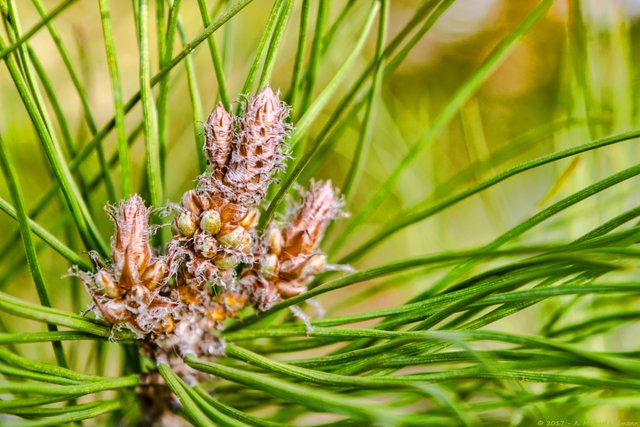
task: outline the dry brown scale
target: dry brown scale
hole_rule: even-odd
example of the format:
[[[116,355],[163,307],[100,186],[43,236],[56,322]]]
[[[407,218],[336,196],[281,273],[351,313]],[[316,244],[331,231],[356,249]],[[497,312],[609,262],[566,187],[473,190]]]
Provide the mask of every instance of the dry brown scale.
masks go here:
[[[275,171],[283,168],[285,156],[283,149],[289,127],[285,122],[289,109],[268,86],[245,103],[242,117],[233,117],[220,103],[210,115],[205,126],[205,154],[212,169],[199,177],[198,187],[184,193],[173,222],[173,237],[162,255],[154,255],[149,244],[150,229],[148,223],[150,211],[137,194],[122,203],[110,213],[115,225],[110,265],[94,257],[98,273],[78,272],[93,300],[93,311],[115,327],[125,327],[138,334],[144,350],[157,361],[171,364],[180,375],[188,379],[192,372],[182,362],[180,356],[191,353],[204,357],[222,354],[224,348],[216,334],[226,320],[248,305],[263,311],[278,301],[302,293],[315,275],[329,268],[325,255],[317,250],[328,223],[339,215],[341,203],[330,182],[314,183],[282,226],[273,225],[261,236],[255,230],[260,215],[257,207],[263,199]]]

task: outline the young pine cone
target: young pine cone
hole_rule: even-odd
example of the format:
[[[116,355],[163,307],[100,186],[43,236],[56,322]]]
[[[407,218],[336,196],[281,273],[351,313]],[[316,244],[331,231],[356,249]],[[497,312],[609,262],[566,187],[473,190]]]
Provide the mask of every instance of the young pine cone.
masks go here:
[[[329,222],[339,216],[342,203],[333,188],[330,181],[313,183],[300,204],[283,228],[272,228],[265,237],[266,252],[257,263],[254,269],[245,271],[241,279],[241,283],[245,289],[249,289],[258,308],[263,310],[280,299],[286,299],[304,292],[308,283],[318,274],[328,269],[326,257],[318,248]]]
[[[233,118],[225,109],[223,103],[219,103],[210,115],[204,128],[205,138],[204,150],[207,158],[213,169],[212,173],[217,180],[221,180],[224,176],[227,170],[227,166],[233,144],[234,133],[233,126]]]
[[[234,131],[232,117],[225,111],[223,106],[219,104],[209,118],[205,131],[205,153],[213,169],[212,174],[206,174],[201,179],[202,187],[211,193],[217,194],[230,202],[246,206],[255,205],[262,200],[271,181],[274,170],[282,168],[285,155],[282,152],[284,140],[288,133],[288,127],[284,122],[290,110],[267,85],[264,89],[246,103],[242,117],[237,119],[238,129]]]
[[[115,225],[115,232],[111,246],[111,264],[107,266],[95,258],[98,268],[97,274],[86,273],[76,273],[83,281],[88,292],[92,298],[96,314],[111,324],[126,326],[141,335],[167,333],[174,328],[172,313],[176,306],[175,298],[159,294],[162,286],[166,283],[167,271],[164,259],[154,256],[148,241],[150,233],[148,224],[150,209],[146,208],[143,201],[137,194],[120,204],[117,209],[108,211]]]
[[[178,287],[185,286],[209,287],[215,285],[226,288],[234,284],[236,267],[242,263],[253,263],[256,237],[254,229],[260,213],[253,206],[261,201],[265,194],[273,172],[281,168],[284,156],[281,152],[287,127],[284,121],[289,111],[268,86],[246,103],[242,118],[235,118],[219,103],[210,116],[205,127],[205,140],[204,151],[213,170],[202,175],[198,189],[189,191],[183,196],[178,215],[174,223],[174,237],[168,248],[169,267],[173,273],[181,269],[195,280],[178,281]],[[196,291],[180,292],[184,294],[191,294]]]

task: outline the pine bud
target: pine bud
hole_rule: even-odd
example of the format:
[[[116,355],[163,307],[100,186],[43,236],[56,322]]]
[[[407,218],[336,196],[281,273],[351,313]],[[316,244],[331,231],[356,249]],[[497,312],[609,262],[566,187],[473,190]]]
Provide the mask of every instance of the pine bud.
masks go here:
[[[121,296],[126,293],[126,289],[120,288],[111,274],[105,270],[102,269],[98,271],[95,277],[95,284],[99,292],[104,295],[110,298],[116,298]]]
[[[254,228],[258,221],[259,217],[259,211],[256,209],[249,209],[246,215],[245,216],[238,224],[247,230]]]
[[[299,277],[307,277],[316,275],[323,272],[327,264],[327,260],[325,254],[314,254],[308,258],[304,264],[301,272]]]
[[[182,205],[185,210],[192,213],[195,216],[199,216],[202,211],[208,209],[208,202],[207,198],[200,195],[194,190],[188,190],[183,196],[181,200]]]
[[[150,264],[142,276],[142,281],[146,287],[150,290],[154,290],[155,289],[164,282],[167,272],[165,264],[159,259]]]
[[[239,260],[236,256],[229,254],[222,253],[217,255],[213,261],[216,266],[217,267],[224,270],[229,269],[233,269],[239,264]]]
[[[233,123],[231,115],[225,109],[222,103],[219,103],[210,115],[205,126],[205,137],[204,150],[207,157],[214,170],[214,174],[221,177],[224,173],[229,157],[231,151],[233,136]]]
[[[136,265],[139,272],[143,272],[152,254],[148,241],[150,232],[149,231],[148,221],[150,213],[150,209],[146,208],[143,201],[139,195],[135,194],[129,199],[120,203],[116,212],[108,211],[116,226],[116,232],[112,244],[112,256],[114,264],[119,271],[125,263],[125,256],[131,258],[127,261],[132,265]]]
[[[284,120],[288,114],[288,110],[280,101],[278,96],[267,86],[246,104],[243,117],[240,122],[240,132],[237,138],[237,142],[232,153],[224,179],[224,184],[228,190],[226,196],[233,202],[244,204],[256,204],[264,197],[274,169],[282,167],[284,156],[281,151],[287,131]]]
[[[185,211],[180,214],[176,221],[177,227],[180,233],[181,234],[186,237],[190,237],[193,236],[197,228],[197,226],[192,213],[188,211]]]
[[[269,232],[268,244],[270,253],[277,255],[281,254],[284,244],[284,240],[281,229],[276,228],[272,228]]]
[[[216,237],[219,243],[223,246],[229,248],[236,249],[240,249],[243,245],[245,237],[245,231],[243,227],[239,226],[225,226],[217,235]]]
[[[293,255],[302,254],[309,254],[316,250],[319,245],[328,224],[332,219],[336,218],[341,207],[341,202],[335,193],[329,180],[323,184],[318,182],[312,184],[311,188],[305,196],[300,206],[283,231],[285,242],[285,252]]]
[[[268,280],[274,279],[278,273],[279,260],[277,254],[269,254],[261,261],[259,270],[262,276]]]
[[[217,234],[220,230],[222,225],[220,216],[218,212],[214,210],[208,210],[203,213],[200,220],[200,228],[205,232],[211,235]]]
[[[194,241],[194,248],[196,252],[205,258],[211,258],[216,255],[218,248],[218,244],[216,240],[213,236],[204,233],[200,233],[195,236]]]
[[[291,281],[281,281],[276,283],[275,286],[279,294],[284,298],[290,298],[301,294],[306,291],[307,280],[293,280]]]
[[[122,298],[108,300],[103,303],[96,303],[95,305],[104,319],[108,322],[112,324],[117,324],[122,323],[126,321],[132,317],[132,313],[128,309],[127,305]]]
[[[117,227],[112,242],[112,263],[96,261],[98,273],[78,273],[92,298],[96,313],[112,325],[125,326],[135,332],[156,360],[181,363],[177,354],[192,352],[199,356],[210,356],[221,349],[212,344],[217,340],[213,330],[248,305],[264,311],[278,301],[304,292],[314,276],[326,269],[327,258],[317,250],[328,223],[339,212],[340,202],[329,182],[314,184],[282,228],[271,227],[263,236],[254,231],[260,215],[255,205],[263,199],[274,172],[284,166],[284,140],[291,126],[285,123],[289,109],[268,86],[247,101],[241,117],[234,117],[219,103],[210,115],[204,127],[204,151],[212,170],[200,176],[198,187],[183,194],[178,214],[172,221],[174,236],[161,257],[154,256],[148,241],[150,234],[148,222],[150,211],[137,194],[109,212]]]

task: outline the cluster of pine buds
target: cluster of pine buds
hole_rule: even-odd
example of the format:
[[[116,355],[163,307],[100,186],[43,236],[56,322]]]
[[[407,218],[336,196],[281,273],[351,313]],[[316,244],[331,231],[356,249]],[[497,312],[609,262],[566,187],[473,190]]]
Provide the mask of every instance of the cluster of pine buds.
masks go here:
[[[152,357],[175,364],[178,355],[193,353],[202,356],[217,354],[223,350],[215,331],[221,329],[225,320],[235,316],[243,308],[250,306],[263,311],[278,301],[302,293],[313,277],[329,268],[325,256],[318,248],[328,223],[339,215],[341,203],[330,182],[312,184],[297,207],[291,208],[283,224],[273,224],[261,235],[255,230],[260,216],[259,206],[276,171],[283,168],[285,142],[289,129],[286,123],[288,108],[268,86],[245,104],[242,117],[234,117],[220,103],[206,121],[204,151],[211,169],[199,177],[197,187],[184,194],[173,221],[173,236],[162,254],[154,255],[149,243],[150,231],[149,220],[150,210],[137,194],[110,211],[116,230],[112,242],[110,263],[94,257],[98,269],[96,273],[78,272],[91,296],[93,312],[115,327],[125,327],[136,332]]]

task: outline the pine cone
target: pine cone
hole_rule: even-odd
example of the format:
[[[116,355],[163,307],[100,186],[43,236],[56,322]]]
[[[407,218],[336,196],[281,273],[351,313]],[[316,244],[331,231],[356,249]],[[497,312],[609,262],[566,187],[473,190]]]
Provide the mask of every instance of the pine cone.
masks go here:
[[[209,117],[205,129],[205,139],[204,150],[209,162],[213,169],[213,173],[216,179],[220,179],[224,176],[229,159],[233,143],[234,134],[233,125],[233,118],[225,109],[222,103],[219,103]]]
[[[281,298],[289,298],[305,291],[308,284],[314,276],[326,270],[327,266],[326,256],[317,250],[329,222],[339,216],[342,203],[329,182],[322,183],[313,183],[300,204],[283,228],[272,228],[267,234],[264,244],[268,252],[263,255],[252,269],[244,271],[241,280],[242,287],[248,289],[255,306],[261,310],[268,308]]]
[[[170,332],[174,326],[172,314],[177,305],[175,297],[161,294],[161,288],[166,282],[167,267],[163,258],[154,257],[148,240],[150,235],[148,222],[150,211],[137,194],[126,201],[120,203],[117,209],[108,211],[115,225],[116,230],[111,247],[112,262],[109,266],[99,263],[99,269],[95,275],[88,273],[79,274],[92,298],[96,314],[114,325],[124,325],[141,335]]]
[[[217,195],[231,202],[245,206],[255,205],[262,200],[271,181],[274,170],[282,169],[285,156],[282,152],[285,138],[288,134],[288,127],[284,121],[290,112],[268,85],[261,92],[246,103],[242,117],[238,119],[238,131],[234,133],[229,125],[228,114],[220,104],[212,114],[214,126],[209,125],[206,134],[216,135],[216,137],[207,137],[206,150],[209,160],[215,168],[212,174],[206,174],[200,178],[201,187],[209,193]],[[229,137],[233,133],[232,152],[228,155]]]

